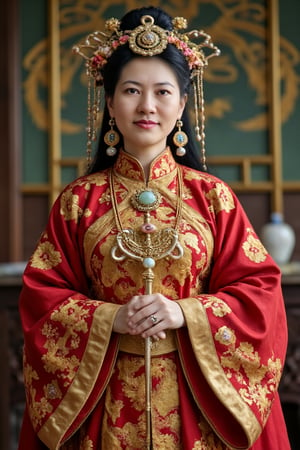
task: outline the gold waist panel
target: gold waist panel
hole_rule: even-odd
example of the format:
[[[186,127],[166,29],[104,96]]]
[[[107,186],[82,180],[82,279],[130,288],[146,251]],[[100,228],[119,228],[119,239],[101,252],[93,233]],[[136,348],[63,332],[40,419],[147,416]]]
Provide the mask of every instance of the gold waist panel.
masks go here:
[[[145,341],[142,337],[125,334],[126,335],[120,335],[119,348],[120,351],[137,355],[145,355]],[[177,350],[177,342],[175,332],[174,330],[168,330],[166,334],[167,334],[166,339],[162,339],[158,341],[152,341],[151,350],[151,355],[156,356],[168,353]]]

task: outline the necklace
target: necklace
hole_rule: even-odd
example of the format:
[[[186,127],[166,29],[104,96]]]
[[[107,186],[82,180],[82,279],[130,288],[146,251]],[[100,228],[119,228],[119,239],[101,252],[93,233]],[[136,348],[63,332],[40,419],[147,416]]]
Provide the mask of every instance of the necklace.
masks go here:
[[[111,170],[109,178],[111,195],[112,206],[118,230],[117,239],[117,243],[112,249],[111,253],[114,260],[121,261],[127,257],[141,261],[143,265],[146,269],[152,269],[155,265],[156,261],[169,256],[174,259],[180,259],[183,255],[183,249],[179,242],[178,231],[181,219],[182,205],[182,173],[179,166],[177,170],[178,190],[178,196],[176,208],[175,223],[174,227],[168,227],[158,230],[155,225],[151,223],[151,217],[150,212],[157,209],[161,202],[161,195],[158,191],[147,188],[137,191],[131,199],[131,204],[135,209],[144,213],[144,223],[139,229],[135,230],[130,228],[124,229],[121,220],[117,205],[116,195],[114,183],[113,170]]]
[[[181,218],[182,204],[182,176],[181,171],[178,166],[177,172],[178,188],[178,197],[176,209],[175,225],[174,228],[167,227],[161,230],[157,230],[156,226],[151,223],[151,218],[150,211],[157,209],[161,202],[161,196],[158,191],[150,189],[145,189],[137,191],[131,199],[131,203],[135,209],[144,213],[144,224],[137,230],[133,230],[129,228],[123,229],[121,220],[117,205],[116,194],[114,185],[113,170],[110,171],[110,186],[112,206],[118,230],[116,245],[112,248],[111,252],[112,258],[116,261],[122,261],[127,257],[141,261],[144,268],[143,276],[146,295],[151,295],[154,277],[153,268],[158,260],[167,257],[178,259],[183,256],[183,250],[178,239],[178,230]],[[152,342],[151,337],[145,337],[145,350],[144,354],[145,362],[145,399],[146,429],[146,438],[147,448],[152,448],[151,421],[151,388],[152,384],[151,367],[151,352]],[[149,317],[155,324],[157,319],[154,315]]]

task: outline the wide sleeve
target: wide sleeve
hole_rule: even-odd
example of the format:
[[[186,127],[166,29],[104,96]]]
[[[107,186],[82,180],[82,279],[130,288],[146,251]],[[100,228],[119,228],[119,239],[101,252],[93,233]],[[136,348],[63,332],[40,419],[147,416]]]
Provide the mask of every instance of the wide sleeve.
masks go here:
[[[287,328],[285,311],[281,288],[280,270],[271,258],[255,233],[239,201],[227,185],[219,181],[212,181],[202,186],[198,195],[202,202],[201,209],[207,211],[206,217],[213,235],[214,245],[210,274],[205,292],[192,298],[182,299],[179,303],[184,313],[187,327],[178,331],[179,351],[185,373],[197,404],[213,428],[226,444],[233,448],[249,448],[259,437],[268,419],[277,391],[284,363],[287,341]],[[198,198],[195,192],[194,201]],[[186,349],[192,348],[192,352]]]
[[[73,189],[66,189],[55,203],[51,211],[48,223],[24,272],[22,289],[19,301],[19,308],[24,334],[24,380],[26,391],[27,412],[35,432],[47,447],[55,449],[73,433],[85,419],[101,396],[111,372],[114,358],[117,350],[116,336],[112,332],[112,326],[118,305],[90,298],[89,282],[86,276],[82,246],[84,216],[90,217],[90,210],[85,208],[86,189],[82,188],[75,195]]]

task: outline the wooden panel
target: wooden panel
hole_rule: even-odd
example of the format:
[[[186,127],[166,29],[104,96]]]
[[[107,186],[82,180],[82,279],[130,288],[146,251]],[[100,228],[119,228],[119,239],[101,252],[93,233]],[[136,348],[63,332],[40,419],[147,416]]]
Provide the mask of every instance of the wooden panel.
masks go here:
[[[0,26],[1,58],[0,83],[1,90],[0,105],[0,131],[1,141],[0,164],[0,199],[1,211],[0,232],[0,261],[17,261],[21,256],[21,200],[19,190],[20,180],[19,176],[20,170],[20,123],[19,118],[20,84],[19,73],[16,69],[19,65],[18,54],[19,56],[19,36],[17,0],[10,0],[9,2],[5,2],[1,5]]]
[[[270,198],[270,194],[266,193],[254,193],[256,194],[239,193],[238,197],[244,208],[255,230],[258,234],[265,223],[269,221],[270,213],[271,209]]]
[[[48,195],[26,195],[23,199],[23,234],[25,238],[24,240],[23,255],[23,260],[28,260],[32,253],[38,240],[46,225],[48,217],[49,210],[48,209]]]

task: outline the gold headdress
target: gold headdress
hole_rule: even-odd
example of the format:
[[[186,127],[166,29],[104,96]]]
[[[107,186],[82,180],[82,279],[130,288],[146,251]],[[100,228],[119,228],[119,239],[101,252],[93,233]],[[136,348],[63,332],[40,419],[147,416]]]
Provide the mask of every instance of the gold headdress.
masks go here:
[[[211,37],[203,31],[195,30],[184,32],[187,27],[187,21],[182,17],[177,17],[172,20],[173,30],[164,29],[154,24],[154,18],[150,15],[143,15],[141,19],[141,25],[132,30],[120,30],[120,20],[112,18],[105,22],[105,32],[97,31],[88,35],[84,42],[73,47],[73,51],[83,57],[86,62],[86,69],[89,81],[88,108],[88,125],[87,130],[88,136],[87,151],[89,160],[91,153],[92,141],[96,140],[96,123],[99,110],[100,96],[99,89],[102,85],[103,79],[102,71],[107,61],[118,47],[127,44],[133,53],[143,56],[154,56],[162,53],[166,48],[168,44],[174,45],[184,56],[189,66],[194,87],[194,101],[196,125],[195,129],[197,140],[201,141],[201,160],[205,168],[205,144],[204,121],[203,74],[203,70],[210,58],[220,54],[220,50],[211,42]],[[91,81],[94,81],[94,94],[92,100],[91,91]],[[209,50],[208,54],[204,53],[205,48]],[[199,112],[201,120],[199,128]],[[198,38],[202,40],[197,43]]]

